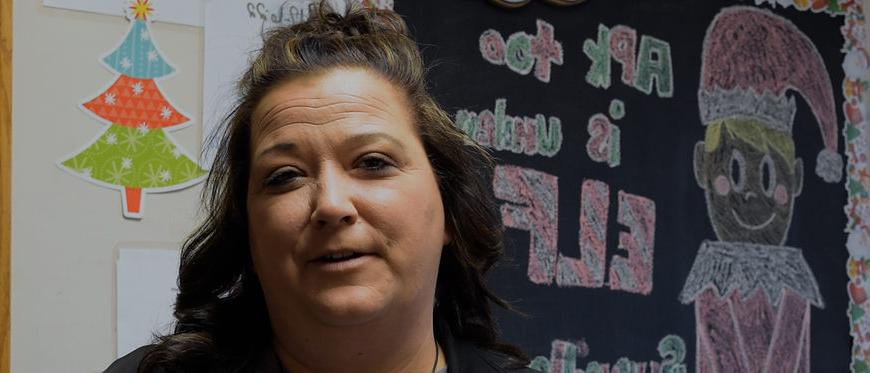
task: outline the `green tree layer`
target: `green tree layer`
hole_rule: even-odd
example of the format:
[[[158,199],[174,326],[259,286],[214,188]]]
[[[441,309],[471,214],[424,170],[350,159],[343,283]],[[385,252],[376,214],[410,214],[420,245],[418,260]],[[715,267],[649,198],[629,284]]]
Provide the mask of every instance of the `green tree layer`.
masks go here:
[[[89,179],[115,186],[149,189],[166,188],[177,185],[182,187],[192,180],[200,178],[207,172],[185,155],[178,146],[171,141],[162,129],[134,128],[113,124],[90,146],[73,157],[62,162],[63,166]]]

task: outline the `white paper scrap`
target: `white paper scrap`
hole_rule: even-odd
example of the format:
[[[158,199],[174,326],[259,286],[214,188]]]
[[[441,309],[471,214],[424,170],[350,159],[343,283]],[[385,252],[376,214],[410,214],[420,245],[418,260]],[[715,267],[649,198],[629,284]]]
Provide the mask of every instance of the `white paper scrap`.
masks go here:
[[[203,0],[151,0],[150,2],[155,10],[156,17],[157,21],[202,27],[203,23]],[[129,0],[43,0],[44,6],[111,15],[117,15],[124,16],[130,2]]]
[[[117,357],[123,356],[141,346],[152,343],[155,334],[163,334],[171,331],[173,324],[172,308],[177,294],[176,280],[178,276],[179,250],[127,248],[121,248],[118,255],[116,271],[117,290]]]

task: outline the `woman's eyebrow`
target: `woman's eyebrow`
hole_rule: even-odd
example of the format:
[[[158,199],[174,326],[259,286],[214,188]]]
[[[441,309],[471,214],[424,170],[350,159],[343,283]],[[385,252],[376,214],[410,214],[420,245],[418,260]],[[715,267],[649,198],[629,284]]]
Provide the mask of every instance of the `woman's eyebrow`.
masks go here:
[[[278,153],[289,154],[294,152],[298,147],[295,143],[289,142],[280,142],[272,145],[258,153],[255,159],[259,159],[272,153]]]
[[[397,138],[387,133],[379,132],[363,133],[350,136],[342,142],[343,146],[353,148],[362,146],[380,141],[384,141],[398,148],[399,150],[404,152],[406,149],[405,145]],[[273,153],[284,154],[292,154],[298,150],[298,144],[291,142],[281,142],[272,145],[261,151],[256,155],[255,159],[259,159]]]
[[[380,141],[385,141],[398,148],[402,151],[406,150],[405,145],[397,138],[385,132],[371,132],[367,133],[356,134],[343,141],[344,145],[350,147],[358,147]]]

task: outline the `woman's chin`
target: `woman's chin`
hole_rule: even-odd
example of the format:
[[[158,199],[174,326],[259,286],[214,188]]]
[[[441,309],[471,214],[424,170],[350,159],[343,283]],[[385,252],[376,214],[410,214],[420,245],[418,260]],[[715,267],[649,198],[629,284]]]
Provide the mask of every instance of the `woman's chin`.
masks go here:
[[[366,287],[353,286],[332,289],[316,295],[312,309],[314,317],[323,324],[333,326],[345,326],[362,325],[376,320],[386,312],[388,305],[381,293]]]

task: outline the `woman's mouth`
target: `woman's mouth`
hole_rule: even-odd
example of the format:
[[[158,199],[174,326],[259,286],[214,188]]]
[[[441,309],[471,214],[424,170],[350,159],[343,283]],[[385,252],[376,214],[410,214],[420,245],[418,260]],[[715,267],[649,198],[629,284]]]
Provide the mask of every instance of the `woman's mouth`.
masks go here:
[[[333,263],[345,261],[354,259],[363,256],[364,254],[356,252],[349,251],[347,252],[333,253],[322,256],[314,261]]]
[[[355,251],[345,250],[328,253],[316,258],[309,263],[320,271],[335,272],[341,272],[354,270],[360,268],[376,256],[370,253]]]

